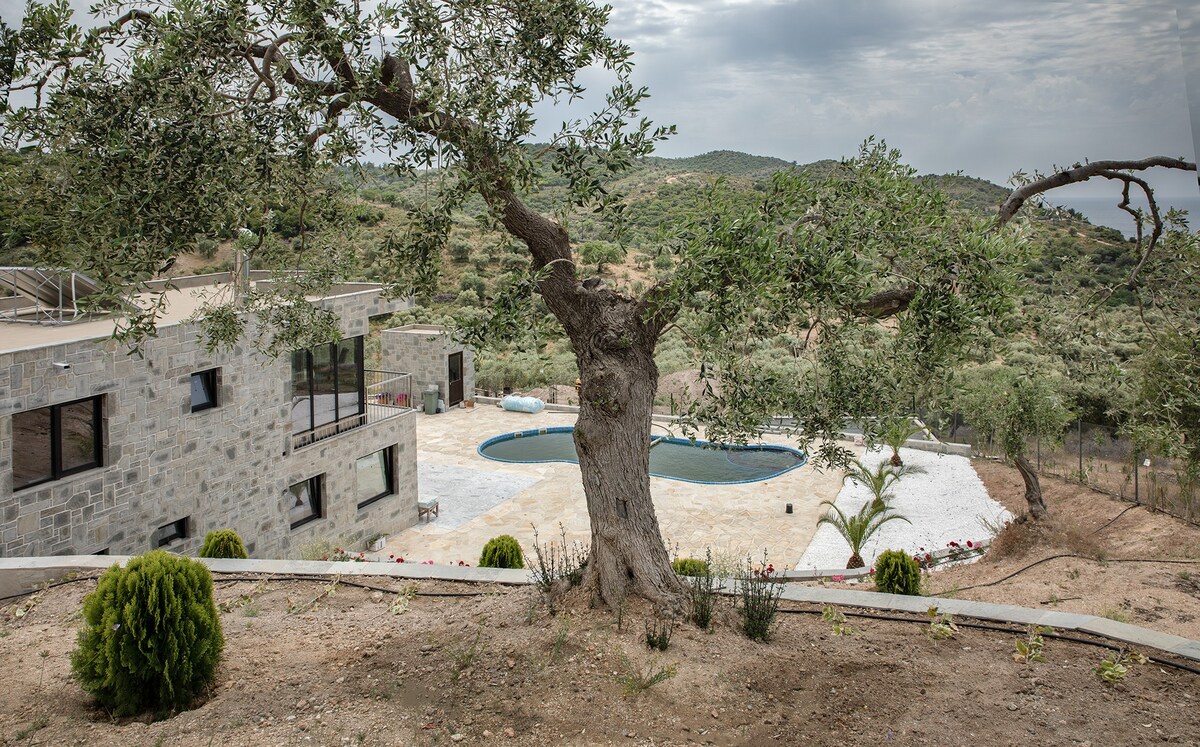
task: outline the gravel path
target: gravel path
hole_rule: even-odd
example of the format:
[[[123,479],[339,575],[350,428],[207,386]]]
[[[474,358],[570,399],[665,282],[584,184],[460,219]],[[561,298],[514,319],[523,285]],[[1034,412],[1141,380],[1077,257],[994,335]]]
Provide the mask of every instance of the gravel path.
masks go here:
[[[912,523],[893,521],[887,523],[867,542],[861,555],[869,566],[878,554],[887,549],[904,549],[912,554],[922,548],[928,551],[943,549],[953,540],[961,544],[991,537],[984,523],[1000,524],[1013,517],[1001,504],[992,499],[967,458],[901,448],[901,457],[909,471],[891,486],[890,506]],[[797,565],[801,569],[827,569],[844,567],[850,553],[848,545],[832,526],[821,525]],[[836,506],[848,515],[855,513],[872,497],[866,486],[847,481],[837,496]],[[891,455],[890,449],[868,451],[861,459],[871,470]]]

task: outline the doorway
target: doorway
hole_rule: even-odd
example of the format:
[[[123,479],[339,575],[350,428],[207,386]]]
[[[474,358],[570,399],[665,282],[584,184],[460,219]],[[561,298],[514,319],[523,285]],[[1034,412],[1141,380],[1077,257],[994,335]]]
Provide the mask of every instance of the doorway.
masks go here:
[[[457,352],[449,355],[448,362],[449,375],[448,398],[445,406],[449,408],[462,402],[464,398],[463,361],[463,352]]]

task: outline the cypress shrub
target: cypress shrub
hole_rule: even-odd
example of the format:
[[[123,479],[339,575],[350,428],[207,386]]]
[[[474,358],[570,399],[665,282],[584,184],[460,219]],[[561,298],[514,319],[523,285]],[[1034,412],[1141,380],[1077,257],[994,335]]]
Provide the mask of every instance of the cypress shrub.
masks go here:
[[[488,541],[482,551],[479,563],[480,567],[521,569],[525,567],[521,548],[517,540],[510,535],[500,535]]]
[[[187,709],[212,679],[224,642],[219,616],[213,600],[212,576],[203,563],[160,550],[132,559],[124,570],[115,564],[100,579],[96,590],[85,598],[83,608],[85,625],[71,658],[72,671],[82,687],[116,716],[135,715],[149,710],[158,713]]]
[[[247,559],[248,555],[238,534],[233,530],[223,529],[208,532],[202,547],[197,556],[203,558],[222,558]]]
[[[920,589],[921,583],[919,566],[916,560],[903,551],[897,550],[886,550],[875,560],[875,573],[874,577],[876,590],[880,592],[910,595],[920,595]]]
[[[695,558],[678,558],[672,561],[672,569],[679,576],[697,577],[704,576],[708,571],[708,565],[706,561]]]

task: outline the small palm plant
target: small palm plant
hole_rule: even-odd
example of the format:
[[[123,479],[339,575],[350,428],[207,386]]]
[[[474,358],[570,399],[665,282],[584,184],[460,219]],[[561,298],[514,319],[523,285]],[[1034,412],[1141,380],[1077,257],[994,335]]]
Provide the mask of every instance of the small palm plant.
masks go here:
[[[893,520],[900,520],[909,523],[908,519],[888,508],[885,504],[869,501],[854,515],[848,516],[831,501],[823,501],[821,505],[827,505],[831,508],[827,513],[818,519],[818,525],[829,524],[848,542],[852,553],[845,568],[852,569],[864,567],[861,551],[866,542],[886,523]]]
[[[843,485],[847,480],[866,486],[873,496],[873,503],[882,508],[886,508],[888,500],[891,496],[889,489],[892,484],[901,477],[904,471],[893,468],[889,463],[881,462],[873,471],[857,459],[851,463],[843,480]]]
[[[890,465],[897,467],[903,466],[903,462],[899,454],[899,448],[910,438],[918,434],[923,433],[925,429],[921,426],[916,424],[910,417],[897,417],[888,420],[885,424],[881,434],[883,442],[892,449],[892,455],[890,459]]]

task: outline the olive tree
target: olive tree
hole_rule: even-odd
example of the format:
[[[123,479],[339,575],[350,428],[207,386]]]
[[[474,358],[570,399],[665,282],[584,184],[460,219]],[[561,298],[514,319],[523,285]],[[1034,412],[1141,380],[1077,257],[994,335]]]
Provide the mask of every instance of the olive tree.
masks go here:
[[[569,233],[569,211],[593,211],[608,220],[618,241],[623,203],[609,181],[673,130],[637,117],[647,90],[634,86],[630,48],[604,33],[609,10],[586,0],[388,0],[367,4],[351,0],[164,0],[141,8],[113,0],[99,2],[102,25],[86,31],[73,23],[65,0],[31,5],[18,38],[13,87],[36,97],[35,104],[4,116],[8,145],[32,144],[17,197],[46,219],[27,233],[49,264],[70,264],[99,274],[114,302],[211,237],[246,229],[242,240],[251,251],[274,252],[267,237],[275,205],[295,204],[303,231],[310,214],[331,215],[297,251],[275,259],[309,269],[277,285],[300,297],[354,265],[354,243],[342,236],[332,166],[355,164],[367,152],[386,155],[395,171],[425,179],[429,190],[378,248],[375,268],[402,294],[431,288],[456,212],[472,194],[484,199],[492,226],[523,249],[529,266],[500,285],[472,340],[521,330],[536,302],[545,304],[571,341],[581,378],[581,407],[574,435],[592,528],[585,584],[599,603],[617,606],[631,591],[666,607],[679,606],[684,590],[671,568],[651,499],[648,466],[650,420],[658,377],[653,352],[665,331],[676,326],[706,351],[705,373],[720,384],[687,412],[712,438],[739,439],[757,430],[766,414],[781,415],[821,463],[842,465],[849,455],[831,439],[847,420],[887,410],[912,383],[986,342],[985,327],[1003,327],[1022,242],[1019,230],[959,212],[940,192],[918,181],[896,152],[874,141],[823,176],[783,172],[751,199],[717,185],[664,249],[673,268],[640,295],[611,287],[586,273]],[[207,314],[207,332],[218,342],[265,329],[271,352],[337,333],[319,308],[251,291]],[[568,119],[544,146],[531,145],[535,103],[573,100],[582,94],[581,70],[605,69],[613,82],[602,106],[588,117]],[[527,201],[544,167],[566,184],[569,203],[552,216],[536,212]],[[780,334],[792,341],[786,359],[767,366],[746,355],[754,341]],[[129,316],[129,337],[152,333],[156,307]]]
[[[965,418],[981,435],[994,442],[1008,459],[1015,464],[1024,482],[1029,514],[1034,520],[1044,519],[1048,515],[1036,469],[1027,460],[1027,445],[1030,438],[1039,437],[1050,443],[1058,443],[1072,414],[1066,407],[1052,380],[1042,375],[1024,372],[1008,366],[989,366],[970,370],[964,378],[957,403]]]

